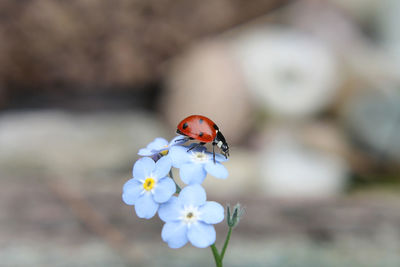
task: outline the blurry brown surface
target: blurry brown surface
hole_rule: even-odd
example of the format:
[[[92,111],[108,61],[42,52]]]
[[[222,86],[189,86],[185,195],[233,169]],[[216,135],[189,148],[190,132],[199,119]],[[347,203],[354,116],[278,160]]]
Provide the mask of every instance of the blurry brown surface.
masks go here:
[[[151,254],[165,253],[166,266],[174,266],[168,260],[168,254],[178,257],[185,257],[183,251],[167,249],[160,236],[162,222],[157,218],[150,220],[143,220],[135,217],[133,207],[122,204],[119,190],[126,178],[104,179],[86,181],[82,180],[79,188],[67,182],[62,177],[47,177],[29,177],[0,180],[0,207],[2,211],[0,219],[1,248],[7,248],[21,244],[37,243],[39,247],[54,245],[67,252],[86,245],[93,241],[102,244],[119,257],[128,266],[143,266],[154,264],[156,259],[152,258],[147,247],[151,247]],[[335,200],[327,200],[315,202],[303,201],[280,201],[263,197],[239,199],[245,208],[244,218],[236,229],[232,240],[233,244],[240,240],[250,240],[255,243],[267,240],[291,240],[300,237],[305,240],[335,247],[347,242],[362,242],[366,244],[379,244],[390,231],[394,239],[399,234],[400,210],[398,196],[392,195],[368,194],[370,195],[356,195]],[[225,230],[225,222],[216,226],[219,239],[223,237]],[[43,251],[41,255],[51,259],[53,251]],[[62,266],[70,266],[74,259],[71,259]],[[387,243],[377,251],[393,245]],[[215,199],[221,203],[225,203],[227,199]],[[189,252],[197,251],[188,245]],[[109,238],[110,233],[118,238]],[[237,258],[233,253],[229,257]],[[33,255],[23,255],[29,258]],[[82,209],[82,215],[78,209]]]
[[[95,86],[132,86],[153,80],[159,75],[160,65],[195,40],[209,35],[218,33],[240,23],[264,14],[288,1],[287,0],[251,1],[236,0],[206,1],[173,1],[169,0],[135,1],[122,0],[116,1],[58,1],[41,0],[37,1],[1,1],[0,6],[0,59],[2,63],[0,67],[0,83],[9,88],[35,88],[41,90],[75,85],[88,89],[99,89]]]

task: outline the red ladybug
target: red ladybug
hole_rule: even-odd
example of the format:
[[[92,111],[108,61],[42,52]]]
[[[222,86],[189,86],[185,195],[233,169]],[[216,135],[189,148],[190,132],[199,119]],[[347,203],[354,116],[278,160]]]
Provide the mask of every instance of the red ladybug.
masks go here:
[[[201,146],[206,144],[212,142],[213,148],[213,159],[215,163],[215,158],[214,145],[218,146],[222,151],[223,155],[227,158],[229,155],[229,147],[225,139],[225,138],[219,130],[218,126],[210,119],[204,116],[200,115],[191,115],[180,122],[177,127],[177,133],[186,136],[188,140],[197,140],[201,142],[199,143],[189,149],[190,150],[198,146]]]

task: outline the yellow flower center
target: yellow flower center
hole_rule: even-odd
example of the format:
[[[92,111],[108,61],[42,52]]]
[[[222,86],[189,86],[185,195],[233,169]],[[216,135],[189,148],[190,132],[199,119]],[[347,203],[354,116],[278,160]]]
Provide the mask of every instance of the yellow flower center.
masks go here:
[[[147,191],[149,191],[153,189],[155,185],[155,183],[156,183],[154,179],[150,177],[146,178],[146,179],[143,184],[143,188]]]
[[[159,153],[164,156],[168,154],[168,149],[164,150]],[[168,145],[163,146],[166,147],[168,147]]]

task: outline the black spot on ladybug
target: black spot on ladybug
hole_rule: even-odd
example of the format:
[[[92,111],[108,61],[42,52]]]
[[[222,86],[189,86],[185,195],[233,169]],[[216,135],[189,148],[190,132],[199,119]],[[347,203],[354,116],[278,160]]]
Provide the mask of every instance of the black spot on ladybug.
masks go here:
[[[205,134],[202,132],[201,132],[199,133],[199,137],[201,137]]]
[[[219,130],[218,126],[215,124],[214,123],[213,127],[215,130]]]
[[[199,119],[199,123],[202,124],[203,123],[203,119]]]
[[[186,129],[188,126],[187,122],[185,122],[182,126],[183,129]]]

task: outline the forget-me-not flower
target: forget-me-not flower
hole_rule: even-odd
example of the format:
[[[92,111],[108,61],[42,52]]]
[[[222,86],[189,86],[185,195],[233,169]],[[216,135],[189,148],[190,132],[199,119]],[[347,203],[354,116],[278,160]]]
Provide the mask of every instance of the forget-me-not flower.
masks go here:
[[[169,157],[171,158],[173,167],[180,169],[180,176],[182,181],[186,184],[201,184],[205,178],[208,173],[217,178],[223,179],[227,178],[228,174],[227,170],[220,162],[226,161],[226,159],[223,155],[216,153],[215,158],[216,162],[214,164],[213,157],[213,153],[207,152],[205,147],[200,146],[188,151],[188,147],[182,146],[175,146],[170,148]]]
[[[173,196],[168,202],[161,205],[158,212],[159,216],[165,223],[163,227],[161,236],[164,241],[168,243],[169,247],[174,248],[179,248],[183,246],[189,241],[194,247],[205,248],[215,243],[216,235],[215,229],[213,225],[220,222],[224,219],[224,209],[219,203],[212,201],[206,201],[206,191],[199,185],[191,185],[185,187],[180,193],[178,197]]]
[[[163,203],[169,200],[171,196],[175,193],[176,189],[174,181],[170,178],[167,175],[171,168],[171,160],[167,157],[163,157],[155,163],[153,159],[148,157],[144,157],[135,162],[133,169],[133,178],[126,182],[123,187],[122,199],[126,204],[135,206],[135,210],[138,217],[149,219],[155,215],[159,207],[160,203]]]
[[[159,137],[156,138],[151,142],[144,148],[139,149],[138,154],[138,155],[143,156],[152,157],[158,155],[158,154],[165,155],[169,152],[168,151],[172,146],[181,144],[188,141],[184,139],[184,136],[180,135],[179,135],[175,137],[169,142],[166,139]]]

